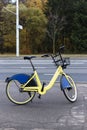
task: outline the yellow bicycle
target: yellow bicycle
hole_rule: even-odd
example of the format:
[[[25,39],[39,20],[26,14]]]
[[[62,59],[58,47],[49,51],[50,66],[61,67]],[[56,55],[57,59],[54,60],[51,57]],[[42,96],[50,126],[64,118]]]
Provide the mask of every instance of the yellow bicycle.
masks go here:
[[[51,56],[51,57],[53,60],[53,61],[57,68],[56,71],[53,76],[48,85],[44,84],[46,83],[41,83],[39,76],[32,62],[32,58],[35,58],[35,56],[28,57],[24,57],[25,60],[29,60],[33,69],[33,74],[30,75],[26,74],[17,74],[10,77],[6,79],[7,84],[6,89],[6,94],[9,100],[14,103],[17,104],[21,105],[24,104],[28,103],[28,102],[32,101],[36,93],[37,93],[40,95],[38,96],[40,99],[41,95],[47,94],[46,93],[47,91],[52,88],[58,77],[61,76],[60,79],[60,85],[61,89],[63,92],[65,96],[69,101],[73,103],[74,102],[76,101],[77,97],[77,89],[75,84],[73,80],[69,75],[65,73],[63,69],[65,69],[70,63],[70,62],[69,58],[63,58],[61,54],[61,50],[65,47],[63,46],[59,48],[59,52],[55,55],[47,55],[47,54],[42,56],[42,57],[46,57]]]

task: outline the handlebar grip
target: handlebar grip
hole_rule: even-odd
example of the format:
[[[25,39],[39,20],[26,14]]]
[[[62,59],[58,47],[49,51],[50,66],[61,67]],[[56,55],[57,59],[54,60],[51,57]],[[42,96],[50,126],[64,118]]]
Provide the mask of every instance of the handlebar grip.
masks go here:
[[[59,51],[63,50],[65,46],[64,45],[60,47],[59,46]]]
[[[30,58],[25,56],[24,59],[25,60],[29,59]]]
[[[43,55],[40,57],[49,57],[49,55],[47,54]]]

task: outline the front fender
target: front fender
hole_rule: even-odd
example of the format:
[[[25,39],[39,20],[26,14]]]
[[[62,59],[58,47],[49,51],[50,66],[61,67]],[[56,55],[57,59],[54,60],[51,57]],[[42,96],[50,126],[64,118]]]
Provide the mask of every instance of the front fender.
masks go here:
[[[8,77],[6,80],[6,82],[10,82],[12,80],[16,80],[22,84],[26,83],[30,78],[32,76],[25,74],[18,74],[14,75],[12,77]],[[31,86],[36,86],[36,83],[34,79],[32,79],[29,83],[28,85]]]
[[[63,74],[60,80],[60,82],[61,90],[72,88],[71,87],[69,81],[68,81],[64,75]]]

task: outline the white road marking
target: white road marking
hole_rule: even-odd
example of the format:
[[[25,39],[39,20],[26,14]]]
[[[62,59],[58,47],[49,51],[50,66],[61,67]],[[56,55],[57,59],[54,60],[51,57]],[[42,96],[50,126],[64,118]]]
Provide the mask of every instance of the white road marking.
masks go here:
[[[30,64],[29,61],[19,60],[0,60],[0,64],[4,65],[2,64],[9,64],[7,65],[12,64],[12,65],[15,64],[13,65],[18,64]],[[43,65],[41,64],[45,65],[48,64],[46,65],[53,64],[54,64],[52,60],[36,60],[34,61],[32,60],[34,64],[38,64],[36,65],[40,64]],[[76,64],[74,65],[79,64],[87,64],[87,60],[71,60],[71,62],[70,60],[71,64]]]

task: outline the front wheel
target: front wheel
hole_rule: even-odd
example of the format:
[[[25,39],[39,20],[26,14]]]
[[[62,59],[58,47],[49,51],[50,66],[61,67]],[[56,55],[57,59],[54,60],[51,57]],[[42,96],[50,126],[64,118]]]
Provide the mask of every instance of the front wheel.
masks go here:
[[[61,88],[65,96],[69,101],[73,103],[74,102],[77,100],[77,89],[75,84],[72,78],[70,77],[72,76],[66,75],[66,77],[63,75],[62,74],[60,81]],[[63,79],[66,79],[68,81],[64,81],[64,82],[68,82],[64,84],[66,84],[69,83],[67,84],[69,85],[64,87],[63,85]]]
[[[25,92],[21,91],[21,84],[16,80],[12,80],[8,82],[6,88],[6,94],[9,100],[14,103],[18,105],[22,105],[27,103],[31,101],[32,101],[33,97],[34,99],[35,93],[36,92]]]

